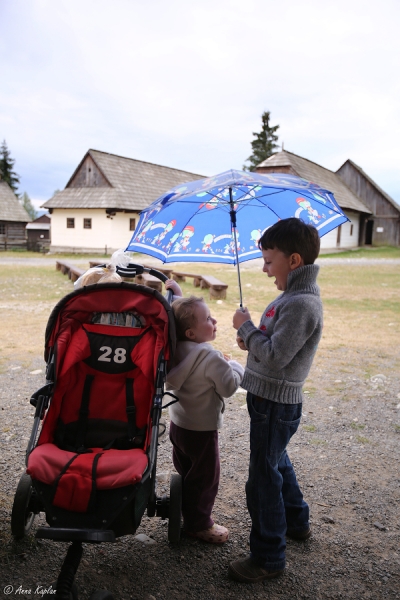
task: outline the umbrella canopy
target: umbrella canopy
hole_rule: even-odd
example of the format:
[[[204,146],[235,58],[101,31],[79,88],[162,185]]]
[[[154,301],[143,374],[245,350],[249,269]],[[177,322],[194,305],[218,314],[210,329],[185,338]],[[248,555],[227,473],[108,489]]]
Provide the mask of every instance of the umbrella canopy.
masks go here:
[[[138,225],[126,250],[148,254],[166,262],[211,262],[233,264],[260,257],[261,253],[258,247],[258,241],[264,231],[280,219],[296,217],[317,227],[320,237],[348,220],[338,205],[332,193],[299,177],[285,174],[260,174],[230,170],[214,177],[179,185],[164,194],[141,213]]]
[[[349,220],[339,207],[332,193],[299,177],[281,173],[261,174],[230,170],[216,176],[179,185],[164,194],[141,213],[139,223],[126,250],[152,255],[164,262],[211,262],[237,265],[241,306],[242,300],[239,263],[262,256],[257,243],[265,230],[279,220],[295,216],[315,226],[321,236]]]

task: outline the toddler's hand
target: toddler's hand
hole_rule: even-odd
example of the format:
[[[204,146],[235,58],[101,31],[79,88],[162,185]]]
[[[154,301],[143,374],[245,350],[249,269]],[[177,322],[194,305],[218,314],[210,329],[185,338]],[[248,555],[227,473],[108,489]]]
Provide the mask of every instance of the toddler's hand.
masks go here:
[[[251,317],[249,312],[247,308],[242,308],[244,309],[237,309],[233,317],[233,327],[237,330],[240,328],[243,323],[249,320],[251,320]]]
[[[168,279],[165,283],[165,287],[168,291],[169,288],[172,291],[175,296],[182,297],[182,291],[179,285],[176,281],[172,279]]]
[[[230,361],[232,358],[232,356],[227,354],[223,354],[223,356],[226,361]]]
[[[242,350],[247,351],[247,349],[242,338],[238,336],[236,337],[236,341],[238,345],[238,347]]]

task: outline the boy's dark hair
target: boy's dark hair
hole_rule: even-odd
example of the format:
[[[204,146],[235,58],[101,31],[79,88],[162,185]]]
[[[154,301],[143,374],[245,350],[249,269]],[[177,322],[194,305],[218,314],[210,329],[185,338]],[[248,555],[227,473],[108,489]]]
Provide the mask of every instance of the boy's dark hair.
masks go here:
[[[320,239],[316,228],[297,218],[288,218],[279,221],[266,230],[259,240],[258,245],[261,250],[274,249],[276,248],[288,256],[294,253],[298,253],[302,258],[305,265],[313,264],[318,256],[320,248]]]
[[[194,310],[196,305],[200,302],[204,302],[203,297],[197,297],[192,295],[192,296],[185,298],[178,298],[172,303],[172,307],[175,319],[177,338],[180,341],[187,341],[186,331],[196,325],[197,321]]]

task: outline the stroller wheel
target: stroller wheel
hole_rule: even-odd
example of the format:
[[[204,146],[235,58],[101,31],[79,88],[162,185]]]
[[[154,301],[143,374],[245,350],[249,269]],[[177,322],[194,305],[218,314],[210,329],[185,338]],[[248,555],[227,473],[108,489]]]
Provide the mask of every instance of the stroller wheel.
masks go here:
[[[168,527],[168,541],[173,544],[178,544],[180,540],[181,526],[182,491],[182,477],[178,474],[174,474],[171,476],[170,487],[169,512],[168,516],[169,520]]]
[[[105,590],[100,590],[95,592],[90,596],[89,600],[114,600],[114,597],[109,591]]]
[[[12,509],[11,522],[11,528],[13,536],[17,539],[22,539],[30,531],[35,517],[35,513],[32,509],[31,504],[32,493],[33,491],[31,478],[28,474],[24,473],[21,477],[17,487]]]

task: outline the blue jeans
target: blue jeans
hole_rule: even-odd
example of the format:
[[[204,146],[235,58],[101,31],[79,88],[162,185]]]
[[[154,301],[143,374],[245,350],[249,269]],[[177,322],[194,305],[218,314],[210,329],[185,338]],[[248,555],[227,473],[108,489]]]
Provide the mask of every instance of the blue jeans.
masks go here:
[[[307,530],[309,526],[309,507],[304,500],[286,449],[291,438],[298,428],[301,418],[302,404],[282,404],[255,396],[249,392],[247,396],[247,403],[250,416],[250,455],[249,476],[246,485],[247,506],[252,520],[252,526],[250,536],[250,549],[253,560],[260,566],[269,571],[282,570],[285,566],[285,551],[286,545],[285,536],[287,529],[299,532]]]

